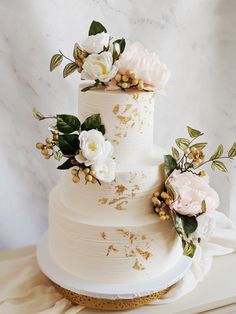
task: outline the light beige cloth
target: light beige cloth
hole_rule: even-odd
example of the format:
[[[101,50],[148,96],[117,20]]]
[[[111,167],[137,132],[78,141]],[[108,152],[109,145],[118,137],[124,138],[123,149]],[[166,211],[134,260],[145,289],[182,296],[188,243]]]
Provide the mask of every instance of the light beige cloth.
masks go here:
[[[36,259],[35,254],[31,254],[20,258],[7,260],[0,262],[0,313],[5,314],[75,314],[80,312],[84,308],[81,306],[74,306],[67,300],[60,295],[52,285],[45,275],[39,270]]]

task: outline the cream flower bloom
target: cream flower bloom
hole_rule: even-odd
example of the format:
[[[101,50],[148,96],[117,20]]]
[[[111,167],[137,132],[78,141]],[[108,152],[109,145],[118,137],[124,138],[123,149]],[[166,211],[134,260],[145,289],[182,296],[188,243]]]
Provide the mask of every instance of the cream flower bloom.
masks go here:
[[[154,87],[159,89],[163,89],[170,77],[170,73],[165,64],[161,63],[158,56],[154,53],[151,53],[146,49],[138,42],[129,45],[124,51],[121,55],[118,61],[118,66],[120,74],[124,74],[130,70],[134,72],[139,80],[143,80],[144,84],[150,85]]]
[[[171,205],[171,209],[173,209],[177,212],[183,215],[193,216],[201,213],[202,201],[205,200],[206,204],[206,208],[207,212],[215,210],[219,205],[219,198],[217,193],[214,189],[209,186],[209,179],[208,175],[201,177],[197,175],[187,171],[182,174],[179,170],[175,170],[168,179],[169,182],[173,187],[177,194],[178,199]]]
[[[115,162],[112,158],[108,158],[105,160],[97,162],[92,165],[92,170],[96,171],[95,172],[95,177],[99,180],[103,182],[110,182],[114,180],[115,178],[116,163]]]
[[[97,80],[97,79],[102,82],[107,82],[113,78],[116,74],[118,69],[117,68],[117,63],[116,61],[113,65],[113,58],[111,52],[107,51],[106,51],[99,54],[92,54],[87,57],[83,65],[83,70],[81,74],[81,79]]]
[[[109,40],[110,38],[109,34],[108,34],[104,32],[94,35],[91,35],[86,38],[82,44],[83,49],[89,53],[90,54],[96,53],[100,53],[104,48],[105,47],[107,48],[109,44]]]
[[[113,148],[112,144],[108,141],[106,141],[102,133],[101,132],[94,129],[87,131],[82,131],[79,136],[80,146],[80,150],[79,154],[75,156],[76,160],[81,163],[83,163],[87,166],[89,166],[95,163],[96,162],[101,161],[108,158],[112,156],[113,152]]]

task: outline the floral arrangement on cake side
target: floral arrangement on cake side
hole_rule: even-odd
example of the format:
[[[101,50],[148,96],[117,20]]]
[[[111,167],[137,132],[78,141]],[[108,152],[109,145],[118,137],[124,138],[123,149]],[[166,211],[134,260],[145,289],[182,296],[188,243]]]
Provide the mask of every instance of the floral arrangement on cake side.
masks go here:
[[[170,74],[165,64],[160,62],[158,55],[149,52],[138,42],[127,44],[124,38],[114,40],[107,32],[106,28],[100,22],[93,21],[90,26],[87,38],[81,44],[75,43],[73,53],[73,59],[66,56],[59,49],[59,53],[52,56],[50,64],[50,71],[52,71],[61,64],[64,58],[70,62],[64,66],[63,77],[65,78],[77,70],[81,75],[81,79],[93,80],[94,84],[88,86],[82,89],[83,92],[100,85],[106,86],[107,90],[126,90],[130,88],[135,88],[146,91],[163,90],[169,78]]]
[[[49,159],[52,157],[59,161],[63,158],[67,159],[56,169],[63,170],[74,168],[71,170],[73,183],[78,183],[80,180],[80,175],[82,172],[85,176],[85,182],[97,183],[101,184],[100,181],[105,182],[110,182],[114,180],[116,164],[113,156],[113,145],[104,137],[105,131],[105,127],[102,123],[100,114],[95,114],[88,117],[82,124],[76,116],[71,115],[61,114],[54,116],[45,116],[34,108],[33,113],[34,118],[41,121],[47,119],[51,119],[55,121],[49,128],[52,136],[45,139],[45,143],[36,143],[36,148],[40,150],[45,159]]]
[[[209,162],[213,170],[219,170],[227,173],[227,169],[222,160],[233,159],[236,155],[236,143],[233,144],[225,156],[224,154],[223,144],[219,145],[215,152],[209,159],[205,160],[204,149],[208,143],[204,142],[195,143],[195,140],[202,136],[204,133],[190,127],[187,127],[190,138],[177,138],[175,142],[180,151],[176,148],[172,146],[172,155],[164,155],[164,165],[166,178],[163,190],[154,192],[152,202],[154,210],[162,221],[167,220],[171,218],[177,233],[182,239],[183,254],[190,257],[194,256],[197,244],[204,238],[209,236],[213,227],[211,224],[211,215],[219,205],[219,198],[217,192],[209,185],[209,177],[205,170],[198,169]]]

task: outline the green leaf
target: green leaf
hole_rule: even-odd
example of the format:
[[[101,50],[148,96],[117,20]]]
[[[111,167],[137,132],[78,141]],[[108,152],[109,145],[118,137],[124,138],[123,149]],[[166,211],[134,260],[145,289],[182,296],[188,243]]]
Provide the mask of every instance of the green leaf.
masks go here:
[[[51,72],[62,63],[63,57],[61,54],[56,54],[52,56],[50,63],[50,72]]]
[[[79,142],[78,135],[76,134],[66,134],[62,135],[59,135],[59,139],[58,144],[60,149],[63,154],[64,155],[68,156],[71,155],[75,155],[79,149]]]
[[[188,139],[184,138],[177,138],[175,142],[176,142],[177,146],[183,151],[184,151],[189,147],[190,141]]]
[[[54,151],[53,154],[54,158],[59,161],[60,161],[63,156],[61,151]]]
[[[223,172],[227,172],[227,169],[224,163],[220,161],[216,160],[214,160],[211,165],[211,167],[213,170],[217,169]]]
[[[196,217],[194,216],[188,217],[190,216],[185,215],[181,215],[176,213],[176,215],[175,222],[176,220],[175,226],[178,233],[179,233],[180,232],[183,236],[183,234],[188,235],[192,233],[197,229],[198,225],[198,223]],[[179,232],[178,231],[179,229]]]
[[[78,66],[77,67],[76,63],[72,62],[70,63],[68,63],[65,67],[63,71],[63,78],[65,78],[71,74],[76,70]]]
[[[120,47],[120,54],[123,53],[124,50],[126,45],[126,42],[124,38],[120,38],[122,39],[117,39],[117,40],[113,42],[113,44],[118,43]]]
[[[177,163],[175,159],[170,155],[164,155],[164,165],[165,173],[168,177],[177,167]]]
[[[101,123],[101,118],[100,114],[95,114],[91,116],[86,119],[81,126],[81,130],[85,130],[87,131],[93,129],[97,129],[101,126],[102,122]]]
[[[189,126],[187,126],[188,134],[189,132],[190,137],[195,138],[199,137],[200,136],[204,134],[200,131],[195,129],[194,129]]]
[[[172,154],[173,158],[177,161],[180,159],[180,155],[178,151],[175,147],[172,147]]]
[[[83,92],[85,92],[93,88],[98,86],[100,82],[99,80],[96,80],[94,84],[92,85],[88,85],[90,86],[85,87],[82,89],[80,90]]]
[[[66,133],[71,133],[80,129],[80,126],[81,124],[79,120],[76,116],[72,115],[60,114],[61,115],[57,115],[57,128],[59,132]]]
[[[34,107],[32,110],[33,117],[38,120],[44,120],[45,118],[43,114],[41,113]]]
[[[235,157],[236,155],[236,142],[234,143],[233,144],[228,153],[228,157],[231,158]]]
[[[214,160],[217,159],[222,156],[223,152],[223,146],[221,143],[217,148],[215,152],[210,158],[210,160]]]
[[[105,132],[105,127],[102,123],[98,128],[98,132],[99,130],[104,136]]]
[[[78,43],[75,43],[73,52],[73,56],[75,60],[79,59],[80,54],[82,51],[82,50]]]
[[[90,26],[88,35],[90,36],[92,35],[96,35],[96,34],[104,32],[107,33],[107,31],[105,27],[99,22],[97,21],[93,21]]]
[[[192,258],[194,255],[196,250],[196,246],[192,241],[188,242],[183,239],[182,240],[182,245],[183,251],[183,255],[188,256]]]
[[[177,194],[173,187],[170,183],[168,179],[167,179],[165,183],[165,186],[167,190],[167,192],[170,196],[173,201],[177,198]]]
[[[197,148],[199,150],[203,150],[206,146],[208,143],[204,142],[202,143],[197,143],[193,145],[190,146],[190,148],[193,147]]]
[[[57,167],[57,169],[61,170],[65,170],[70,168],[75,166],[74,165],[74,164],[71,163],[72,159],[68,158],[70,159],[67,159],[64,163]]]
[[[201,212],[204,213],[206,212],[206,202],[204,199],[201,204]]]

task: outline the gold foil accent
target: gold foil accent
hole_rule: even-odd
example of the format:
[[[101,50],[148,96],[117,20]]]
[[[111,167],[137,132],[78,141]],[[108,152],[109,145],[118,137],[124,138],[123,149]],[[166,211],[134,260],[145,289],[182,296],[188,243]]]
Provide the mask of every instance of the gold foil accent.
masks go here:
[[[131,125],[131,129],[132,128],[135,126],[135,122],[134,121]]]
[[[101,236],[105,241],[107,238],[106,233],[104,232],[103,233],[102,231]]]
[[[115,186],[116,189],[116,193],[120,194],[125,193],[123,192],[127,190],[127,188],[123,185],[119,185]]]
[[[124,200],[128,198],[126,197],[121,197],[119,198],[115,198],[108,203],[110,205],[114,204],[122,200]]]
[[[136,93],[133,95],[133,99],[137,101],[139,97],[139,95],[140,94]]]
[[[133,266],[132,267],[133,269],[138,270],[144,270],[145,269],[141,263],[140,264],[137,258],[136,258]]]
[[[119,203],[115,206],[115,210],[116,209],[120,211],[125,210],[128,209],[123,206],[124,205],[128,204],[128,201],[124,201],[120,203]]]
[[[120,121],[122,124],[126,124],[133,118],[130,116],[126,116],[118,115],[117,117]]]
[[[103,205],[107,203],[108,202],[108,198],[104,198],[106,197],[99,199],[98,202],[99,203]]]
[[[115,105],[113,109],[113,113],[116,114],[119,112],[119,104],[118,104],[116,105]]]
[[[119,250],[117,249],[112,245],[109,245],[108,247],[106,256],[108,256],[109,255],[111,251],[116,252]]]
[[[147,251],[143,251],[140,247],[136,247],[136,250],[144,259],[148,260],[147,259],[152,256],[152,254],[151,253]]]
[[[132,104],[127,104],[124,111],[122,112],[124,113],[128,111],[129,111],[129,110],[132,106]]]

